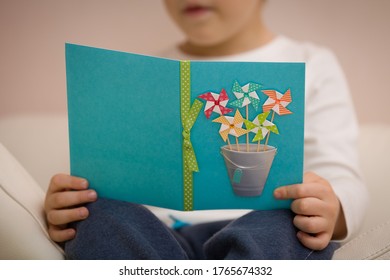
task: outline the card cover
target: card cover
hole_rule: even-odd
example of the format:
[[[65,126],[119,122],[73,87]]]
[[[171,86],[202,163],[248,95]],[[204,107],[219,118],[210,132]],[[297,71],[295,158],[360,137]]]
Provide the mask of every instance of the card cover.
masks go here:
[[[103,197],[178,210],[227,209],[265,209],[288,208],[291,202],[275,200],[272,191],[277,187],[302,182],[303,174],[305,63],[180,61],[71,44],[66,44],[66,65],[70,150],[71,175],[86,178],[99,197]]]

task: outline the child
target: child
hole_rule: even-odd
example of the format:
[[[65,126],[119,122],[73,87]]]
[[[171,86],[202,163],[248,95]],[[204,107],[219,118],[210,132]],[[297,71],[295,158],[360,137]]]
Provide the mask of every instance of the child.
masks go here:
[[[151,212],[141,205],[97,198],[96,193],[88,188],[88,182],[84,179],[62,174],[55,175],[52,179],[47,194],[45,203],[50,237],[58,242],[68,241],[64,247],[69,258],[146,259],[330,259],[337,245],[336,241],[347,240],[356,232],[362,220],[366,204],[366,189],[359,176],[356,142],[358,134],[357,125],[345,79],[336,59],[329,51],[307,43],[299,43],[285,37],[274,35],[262,22],[261,13],[265,0],[165,0],[166,7],[170,15],[186,35],[186,41],[164,52],[161,56],[183,60],[266,61],[306,61],[305,171],[303,184],[278,187],[273,193],[276,199],[293,199],[291,210],[257,211],[197,211],[188,213],[151,208]],[[199,220],[198,224],[172,229],[164,224],[170,212],[181,220]],[[217,215],[226,219],[215,221]],[[75,221],[74,228],[66,226]],[[91,202],[88,206],[79,206]]]

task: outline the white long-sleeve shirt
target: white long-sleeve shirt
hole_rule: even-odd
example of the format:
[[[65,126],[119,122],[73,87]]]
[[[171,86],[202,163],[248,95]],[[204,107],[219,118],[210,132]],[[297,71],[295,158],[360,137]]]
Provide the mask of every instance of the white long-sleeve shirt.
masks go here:
[[[256,49],[236,55],[211,58],[206,60],[221,61],[248,61],[271,62],[306,62],[305,118],[304,167],[305,171],[312,171],[328,180],[332,186],[341,203],[345,216],[348,231],[347,240],[357,232],[363,220],[368,200],[368,194],[360,175],[357,150],[358,126],[348,86],[344,75],[335,56],[327,49],[308,43],[295,41],[283,36],[278,36],[266,45]],[[192,223],[205,222],[224,219],[234,219],[248,212],[247,210],[212,210],[188,212],[182,212],[152,207],[151,209],[160,219],[168,224],[172,222],[170,215],[183,221]],[[204,57],[190,56],[182,52],[175,46],[158,55],[167,58],[183,60],[205,60]]]

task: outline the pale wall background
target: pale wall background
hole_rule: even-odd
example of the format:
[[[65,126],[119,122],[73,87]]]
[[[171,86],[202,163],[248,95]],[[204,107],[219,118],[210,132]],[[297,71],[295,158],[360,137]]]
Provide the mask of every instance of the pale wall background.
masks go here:
[[[182,39],[182,35],[167,16],[160,0],[0,0],[0,142],[3,142],[38,180],[44,186],[49,179],[47,174],[53,174],[68,168],[68,163],[56,163],[55,159],[68,157],[67,151],[66,108],[66,92],[64,50],[64,43],[69,42],[125,51],[151,54]],[[390,94],[388,86],[390,69],[390,0],[268,0],[268,6],[265,12],[267,24],[275,31],[298,39],[307,40],[329,47],[336,53],[345,71],[349,82],[360,123],[384,122],[390,124]]]
[[[152,53],[182,38],[180,33],[167,16],[160,0],[0,0],[0,117],[27,112],[66,112],[66,100],[64,54],[64,41],[140,53]],[[387,109],[390,102],[390,96],[387,85],[390,69],[390,0],[269,0],[266,15],[267,22],[274,31],[300,39],[309,40],[332,48],[338,57],[347,75],[360,121],[365,122],[384,121],[390,124],[390,114]]]

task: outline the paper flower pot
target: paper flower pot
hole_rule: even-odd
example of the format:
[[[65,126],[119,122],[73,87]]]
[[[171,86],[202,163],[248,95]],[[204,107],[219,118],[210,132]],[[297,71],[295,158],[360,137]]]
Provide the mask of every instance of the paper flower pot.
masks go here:
[[[246,144],[239,144],[239,152],[237,149],[237,145],[231,145],[231,150],[228,145],[221,148],[221,152],[224,158],[230,180],[234,193],[239,196],[258,196],[262,194],[266,181],[276,153],[276,148],[268,145],[266,150],[264,152],[264,145],[260,145],[259,153],[257,144],[250,144],[248,153]]]

